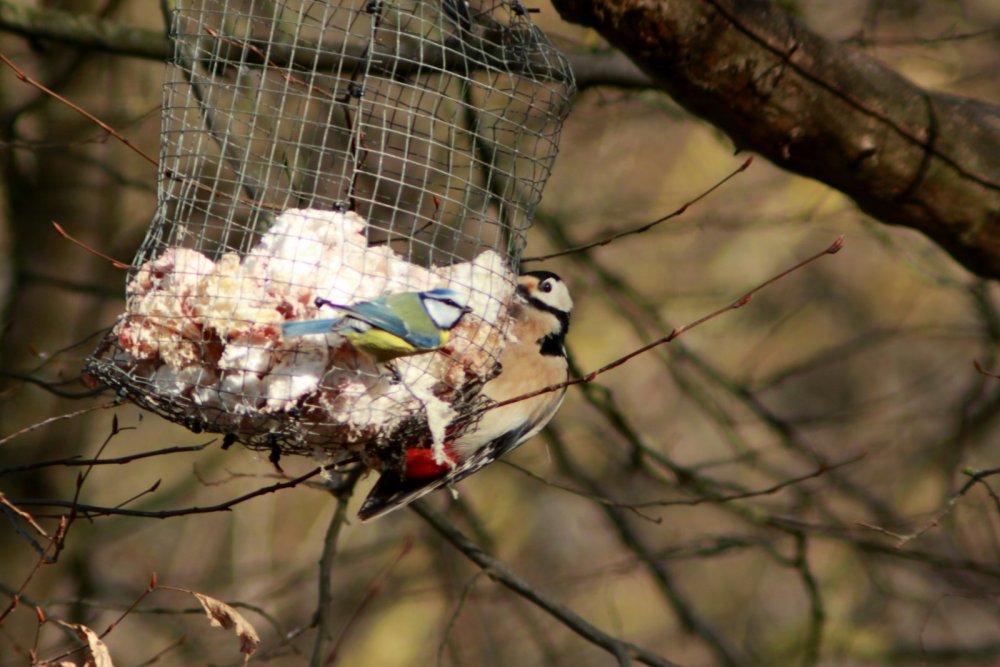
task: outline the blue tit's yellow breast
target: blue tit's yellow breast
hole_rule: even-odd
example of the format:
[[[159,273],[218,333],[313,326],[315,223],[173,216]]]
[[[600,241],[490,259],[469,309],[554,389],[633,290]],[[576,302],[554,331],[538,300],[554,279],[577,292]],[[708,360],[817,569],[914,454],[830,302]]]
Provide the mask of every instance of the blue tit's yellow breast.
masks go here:
[[[402,338],[382,330],[373,328],[361,333],[346,333],[345,336],[352,346],[369,354],[380,362],[388,361],[396,357],[413,354],[421,351]]]

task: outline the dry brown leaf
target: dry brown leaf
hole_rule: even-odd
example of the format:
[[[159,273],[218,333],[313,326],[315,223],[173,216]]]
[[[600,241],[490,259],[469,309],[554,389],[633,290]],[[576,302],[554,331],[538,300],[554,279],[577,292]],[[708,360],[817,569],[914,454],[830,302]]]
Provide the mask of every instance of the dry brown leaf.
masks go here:
[[[109,651],[104,643],[94,630],[84,625],[65,622],[60,620],[58,623],[75,631],[79,638],[87,642],[89,648],[86,663],[87,667],[113,667],[113,663]],[[66,663],[64,661],[60,663],[60,667]]]
[[[256,650],[261,642],[260,638],[253,626],[234,608],[221,601],[194,591],[190,591],[200,602],[209,618],[212,626],[228,629],[233,629],[240,639],[240,650],[245,656],[244,665],[248,662],[250,657]]]

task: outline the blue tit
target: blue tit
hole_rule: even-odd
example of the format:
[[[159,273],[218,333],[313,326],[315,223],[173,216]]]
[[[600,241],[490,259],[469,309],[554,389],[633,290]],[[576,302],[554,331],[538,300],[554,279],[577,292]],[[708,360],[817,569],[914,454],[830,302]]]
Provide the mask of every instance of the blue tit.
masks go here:
[[[326,305],[345,312],[343,316],[336,318],[287,322],[282,324],[283,336],[291,338],[306,335],[336,333],[342,335],[353,347],[366,353],[380,363],[399,357],[437,350],[447,343],[451,331],[470,309],[466,306],[469,294],[443,288],[428,291],[391,294],[374,300],[347,305],[335,304],[321,298],[316,299],[317,306]]]
[[[561,405],[566,392],[564,388],[484,411],[479,422],[445,445],[446,462],[436,461],[431,448],[411,448],[406,451],[402,470],[385,470],[358,512],[362,520],[378,517],[442,487],[451,485],[478,471],[534,436],[549,422]],[[534,271],[521,274],[510,312],[513,322],[511,336],[500,357],[501,373],[484,385],[482,392],[492,403],[499,403],[568,380],[568,364],[564,342],[568,330],[573,303],[566,286],[557,275],[546,271]]]

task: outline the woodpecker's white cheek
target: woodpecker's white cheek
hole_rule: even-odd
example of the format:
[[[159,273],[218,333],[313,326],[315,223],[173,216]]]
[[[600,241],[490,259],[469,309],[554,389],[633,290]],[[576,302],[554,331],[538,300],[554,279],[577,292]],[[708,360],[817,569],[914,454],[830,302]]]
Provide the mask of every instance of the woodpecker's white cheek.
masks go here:
[[[546,293],[539,292],[535,295],[538,300],[555,309],[562,312],[569,313],[572,311],[574,305],[567,288],[563,283],[556,283],[550,292]]]

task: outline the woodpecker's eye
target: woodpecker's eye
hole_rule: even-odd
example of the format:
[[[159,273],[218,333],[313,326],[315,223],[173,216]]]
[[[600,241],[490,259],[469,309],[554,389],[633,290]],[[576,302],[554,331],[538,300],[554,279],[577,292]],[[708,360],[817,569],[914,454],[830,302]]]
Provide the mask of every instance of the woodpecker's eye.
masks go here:
[[[551,280],[546,280],[539,284],[538,290],[545,293],[549,293],[553,290],[553,285]]]

